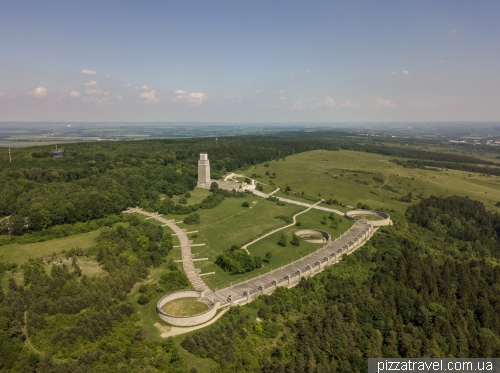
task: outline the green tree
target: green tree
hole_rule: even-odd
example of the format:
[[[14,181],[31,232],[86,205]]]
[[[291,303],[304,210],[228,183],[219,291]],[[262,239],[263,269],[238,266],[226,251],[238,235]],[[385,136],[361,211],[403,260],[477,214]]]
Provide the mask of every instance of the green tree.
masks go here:
[[[250,205],[248,201],[244,201],[242,204],[242,207],[248,207],[246,208],[250,207]]]
[[[219,186],[217,182],[212,182],[210,187],[210,191],[213,192],[217,191],[219,188]]]
[[[150,301],[149,296],[148,298],[145,294],[141,294],[138,299],[137,301],[140,305],[144,305],[148,303]]]
[[[278,245],[282,246],[283,247],[287,246],[287,238],[285,234],[281,234],[283,235],[281,236],[279,242],[278,240]]]
[[[184,223],[190,225],[199,224],[200,222],[200,215],[197,213],[193,213],[191,214],[183,220]]]
[[[137,238],[137,243],[141,249],[147,249],[149,246],[149,238],[146,236],[142,235]]]
[[[294,234],[291,241],[291,244],[295,246],[299,246],[300,244],[300,240],[298,236]]]

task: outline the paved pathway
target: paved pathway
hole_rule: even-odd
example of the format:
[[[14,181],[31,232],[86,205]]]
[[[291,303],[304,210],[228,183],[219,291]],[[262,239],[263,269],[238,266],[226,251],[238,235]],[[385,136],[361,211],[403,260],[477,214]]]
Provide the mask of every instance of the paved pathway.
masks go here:
[[[228,174],[228,175],[224,177],[224,181],[228,181],[228,179],[236,179],[234,178],[239,177],[246,178],[246,176],[244,175],[232,173]]]
[[[332,264],[340,260],[343,254],[349,254],[362,245],[369,239],[375,230],[372,226],[364,222],[358,221],[347,231],[341,236],[334,241],[330,241],[327,245],[311,254],[296,261],[255,278],[240,283],[227,288],[216,291],[213,294],[207,295],[200,300],[209,305],[219,301],[221,306],[249,301],[257,295],[270,293],[278,286],[292,286],[299,282],[301,277],[312,275],[322,270],[324,266]]]
[[[247,244],[242,246],[241,249],[245,250],[248,254],[250,254],[247,248],[247,247],[264,238],[276,232],[295,225],[296,223],[296,217],[299,215],[304,213],[308,211],[312,208],[312,206],[298,213],[293,216],[293,223],[280,227],[276,229],[261,236]],[[317,202],[318,205],[321,202]]]
[[[172,229],[179,239],[181,248],[183,268],[191,283],[196,290],[204,291],[207,294],[213,294],[212,290],[207,286],[196,271],[191,254],[191,248],[188,237],[185,232],[171,221],[164,218],[156,213],[150,213],[138,208],[130,208],[124,212],[133,213],[137,213],[148,216],[157,220]]]
[[[311,208],[324,211],[331,212],[335,213],[339,215],[344,216],[344,213],[338,210],[326,207],[320,206],[315,205],[317,204],[311,204],[294,200],[281,197],[275,197],[277,198],[281,201],[288,203],[297,205]],[[267,198],[271,195],[279,190],[280,189],[277,189],[270,194],[266,194],[262,192],[255,190],[253,192],[254,194],[263,198]]]

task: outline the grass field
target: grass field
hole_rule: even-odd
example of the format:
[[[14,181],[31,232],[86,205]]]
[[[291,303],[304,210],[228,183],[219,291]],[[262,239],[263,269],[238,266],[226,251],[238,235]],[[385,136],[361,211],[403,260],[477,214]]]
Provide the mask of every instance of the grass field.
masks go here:
[[[27,261],[31,258],[37,258],[50,255],[54,253],[59,253],[64,250],[69,250],[76,247],[86,249],[94,245],[96,237],[100,234],[100,229],[94,231],[46,241],[35,243],[19,244],[17,243],[0,246],[0,261],[21,264]]]
[[[243,241],[242,237],[237,236],[241,233],[249,237],[257,232],[259,227],[261,232],[254,237],[260,236],[273,229],[262,229],[262,223],[274,216],[283,214],[281,209],[286,208],[297,211],[297,205],[278,206],[274,203],[261,199],[257,206],[261,203],[266,214],[262,214],[258,209],[254,212],[261,214],[260,218],[255,215],[247,215],[242,225],[244,229],[240,229],[238,222],[228,222],[231,226],[227,228],[227,237],[221,236],[217,224],[207,228],[203,236],[207,237],[207,241],[222,243],[225,239],[228,243],[215,248],[212,243],[209,247],[193,247],[192,252],[197,253],[196,257],[208,257],[209,261],[201,261],[196,263],[196,267],[201,268],[202,273],[215,272],[215,274],[202,277],[207,285],[214,289],[220,289],[249,278],[256,277],[306,255],[318,249],[324,245],[304,242],[301,246],[297,247],[289,245],[284,248],[276,244],[284,232],[291,241],[293,232],[299,229],[312,228],[324,230],[331,234],[333,239],[339,236],[349,228],[353,223],[344,217],[336,230],[321,224],[322,217],[329,214],[323,211],[311,210],[298,216],[296,220],[302,223],[301,227],[293,226],[277,232],[247,247],[250,253],[264,258],[268,250],[273,254],[269,264],[264,262],[262,268],[244,274],[232,275],[225,273],[214,263],[216,255],[225,250],[229,249],[233,242],[240,244],[250,241],[250,239]],[[274,218],[276,222],[270,221],[268,227],[272,222],[274,227],[287,225],[282,221]],[[260,225],[247,223],[246,219],[259,219]],[[199,238],[205,230],[200,226]],[[234,241],[229,239],[234,236]]]
[[[410,204],[399,200],[410,192],[414,197],[413,202],[418,201],[418,197],[459,195],[482,201],[488,209],[500,210],[495,204],[500,200],[500,177],[483,175],[446,169],[436,171],[405,168],[389,161],[395,157],[352,151],[333,151],[317,150],[287,157],[285,161],[270,161],[268,169],[261,164],[244,171],[237,171],[249,175],[254,173],[264,175],[267,170],[271,173],[276,172],[276,178],[272,181],[283,190],[288,185],[293,191],[311,196],[320,196],[324,199],[333,198],[346,205],[355,207],[359,203],[366,204],[372,209],[384,211],[396,210],[403,213]],[[263,177],[258,180],[268,184],[269,177]],[[333,208],[346,210],[334,204]],[[293,199],[298,197],[286,196]]]
[[[375,221],[377,220],[381,220],[381,218],[377,216],[373,215],[357,215],[353,217],[358,220],[371,220]]]
[[[199,203],[211,193],[209,190],[200,188],[196,188],[195,190],[191,191],[190,190],[191,197],[187,199],[187,203],[190,205]],[[174,204],[177,204],[181,196],[174,196],[173,199]]]
[[[202,269],[202,273],[216,272],[216,274],[203,277],[208,286],[218,288],[227,286],[234,280],[233,276],[226,274],[214,263],[217,255],[228,249],[233,245],[242,245],[277,227],[286,225],[283,220],[275,219],[276,215],[285,215],[289,216],[303,209],[299,206],[288,204],[279,207],[275,202],[271,202],[253,195],[249,195],[245,198],[226,198],[218,207],[208,210],[199,210],[201,224],[188,226],[182,223],[177,224],[189,231],[198,230],[197,237],[192,239],[194,244],[205,243],[205,246],[192,246],[192,253],[196,254],[196,258],[208,258],[209,260],[196,262],[196,267]],[[246,208],[241,206],[244,201],[250,202],[252,208]],[[183,216],[173,216],[178,221],[182,220]]]
[[[182,316],[186,316],[195,315],[203,312],[207,310],[208,306],[204,303],[198,302],[196,298],[180,298],[182,299],[177,299],[165,304],[162,308],[163,311],[171,315]]]

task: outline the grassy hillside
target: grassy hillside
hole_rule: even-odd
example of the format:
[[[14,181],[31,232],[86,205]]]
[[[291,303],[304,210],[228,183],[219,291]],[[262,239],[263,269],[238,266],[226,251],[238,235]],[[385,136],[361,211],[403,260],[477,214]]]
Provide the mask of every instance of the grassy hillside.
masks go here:
[[[282,190],[276,195],[294,198],[293,192],[327,199],[332,198],[348,206],[356,207],[358,203],[365,204],[374,209],[385,211],[395,210],[403,213],[410,203],[399,201],[410,192],[415,200],[433,195],[438,196],[458,195],[465,196],[481,201],[490,209],[499,209],[495,205],[500,199],[500,177],[443,169],[429,170],[406,168],[390,161],[396,157],[353,151],[332,151],[318,150],[289,156],[284,160],[267,162],[268,168],[261,164],[240,172],[249,176],[253,174],[262,175],[258,180],[268,184],[273,183]],[[276,173],[276,179],[271,179],[265,175],[267,170],[271,174]],[[283,193],[287,185],[292,189],[288,196]],[[332,206],[344,210],[349,207]]]

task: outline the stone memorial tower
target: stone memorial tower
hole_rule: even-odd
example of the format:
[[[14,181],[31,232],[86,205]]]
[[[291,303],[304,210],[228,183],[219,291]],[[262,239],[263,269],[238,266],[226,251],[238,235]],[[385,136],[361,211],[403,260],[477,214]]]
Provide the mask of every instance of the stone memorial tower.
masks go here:
[[[201,185],[209,185],[210,183],[210,167],[207,153],[201,153],[198,165],[198,184]]]

